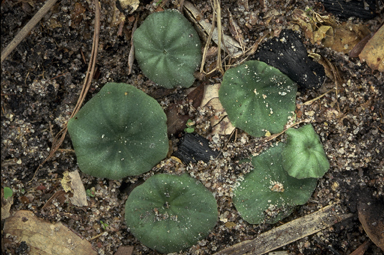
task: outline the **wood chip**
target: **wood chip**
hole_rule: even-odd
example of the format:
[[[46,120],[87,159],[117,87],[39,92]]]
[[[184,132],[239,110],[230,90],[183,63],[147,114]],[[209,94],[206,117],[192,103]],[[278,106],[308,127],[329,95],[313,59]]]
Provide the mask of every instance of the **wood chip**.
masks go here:
[[[215,110],[215,115],[210,120],[212,128],[211,134],[228,135],[232,133],[235,128],[227,117],[226,118],[227,114],[221,103],[219,99],[219,92],[220,84],[216,84],[212,85],[206,85],[204,89],[204,94],[201,105],[204,106],[211,107],[212,110]]]
[[[329,205],[318,211],[295,220],[261,234],[254,239],[245,241],[234,245],[214,254],[217,255],[221,255],[264,254],[268,252],[284,246],[288,244],[318,232],[344,220],[353,216],[353,214],[341,214],[335,209],[335,205]]]
[[[85,189],[78,171],[76,170],[77,171],[70,172],[69,175],[71,182],[70,184],[73,191],[73,197],[70,197],[70,201],[75,205],[80,207],[84,206],[88,206],[87,200],[86,193]]]
[[[134,247],[132,246],[120,246],[114,255],[131,255],[133,253]]]
[[[14,236],[18,242],[24,241],[30,248],[30,254],[46,254],[52,255],[56,254],[65,255],[75,255],[79,254],[88,255],[98,254],[87,240],[84,240],[75,233],[66,227],[60,222],[53,224],[48,221],[43,220],[37,217],[30,211],[21,210],[15,213],[15,215],[7,219],[4,225],[4,243],[13,242],[12,238],[8,240],[7,236]]]

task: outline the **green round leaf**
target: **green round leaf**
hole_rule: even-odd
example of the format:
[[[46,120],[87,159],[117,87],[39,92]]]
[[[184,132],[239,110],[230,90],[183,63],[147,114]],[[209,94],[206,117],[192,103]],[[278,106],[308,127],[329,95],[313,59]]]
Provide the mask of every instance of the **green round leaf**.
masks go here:
[[[135,49],[135,55],[142,71],[148,78],[162,86],[168,88],[172,88],[177,86],[190,87],[193,83],[195,79],[193,73],[199,65],[201,60],[201,44],[197,33],[187,19],[176,10],[169,10],[161,12],[157,12],[149,15],[143,23],[135,32],[133,38]]]
[[[130,230],[140,242],[149,247],[163,253],[176,252],[189,247],[195,244],[201,239],[208,235],[217,222],[218,214],[216,201],[212,193],[207,190],[203,185],[193,178],[186,174],[180,176],[165,174],[159,174],[151,177],[142,184],[134,189],[129,196],[125,208],[125,219]]]
[[[166,116],[161,107],[155,100],[133,86],[122,83],[107,83],[98,94],[88,101],[74,117],[69,120],[68,129],[76,153],[78,165],[83,172],[96,177],[115,179],[136,175],[149,171],[153,166],[166,157],[168,150],[168,144],[166,120]]]
[[[7,198],[12,197],[13,193],[12,189],[8,187],[4,187],[3,192],[4,190],[4,199],[9,199]]]
[[[319,137],[315,131],[311,124],[295,129],[291,128],[286,131],[287,137],[287,141],[282,154],[282,158],[284,163],[284,168],[290,176],[300,179],[307,178],[321,178],[328,170],[330,166]]]
[[[273,147],[258,156],[252,158],[252,164],[254,168],[252,171],[244,176],[244,180],[238,182],[237,187],[234,191],[233,203],[241,216],[244,220],[252,224],[259,224],[264,222],[269,223],[274,223],[288,216],[296,205],[301,205],[307,202],[316,187],[317,180],[312,178],[304,179],[300,180],[289,176],[283,168],[281,158],[282,144]]]
[[[263,62],[257,61],[248,61],[243,64],[229,70],[225,73],[222,84],[219,91],[219,98],[223,106],[227,112],[230,120],[233,125],[256,137],[264,136],[266,132],[277,133],[282,132],[289,116],[292,116],[295,109],[295,101],[297,85],[277,69]]]

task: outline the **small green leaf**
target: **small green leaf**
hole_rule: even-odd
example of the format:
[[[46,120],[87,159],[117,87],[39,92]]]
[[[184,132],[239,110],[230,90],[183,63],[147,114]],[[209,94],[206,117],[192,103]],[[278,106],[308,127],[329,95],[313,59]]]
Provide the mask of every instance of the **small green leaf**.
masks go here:
[[[252,158],[253,170],[244,176],[244,180],[238,182],[234,191],[233,203],[241,216],[244,220],[252,224],[269,223],[274,223],[286,217],[290,214],[296,205],[300,205],[306,203],[316,187],[317,180],[312,178],[304,179],[300,180],[289,176],[283,168],[281,156],[283,144],[271,148],[259,155]]]
[[[142,24],[135,32],[133,36],[133,40],[135,48],[135,56],[143,73],[151,80],[166,88],[173,88],[177,86],[181,86],[187,88],[191,86],[195,80],[193,73],[199,65],[201,60],[201,45],[199,37],[197,33],[191,24],[181,13],[176,10],[165,10],[167,11],[153,13],[148,16]]]
[[[178,252],[195,244],[200,240],[208,235],[217,222],[218,214],[216,201],[212,193],[207,190],[204,186],[195,179],[186,174],[180,176],[165,174],[158,174],[149,178],[141,185],[135,188],[130,194],[126,203],[125,212],[125,219],[131,233],[143,244],[162,253]]]
[[[192,127],[194,123],[195,122],[190,119],[188,119],[186,125],[188,127]]]
[[[311,124],[295,129],[291,128],[286,131],[287,137],[287,141],[282,154],[284,168],[290,176],[300,179],[307,178],[321,178],[328,170],[330,166],[319,137],[315,131]]]
[[[243,64],[228,70],[224,75],[222,84],[219,91],[219,99],[225,109],[232,124],[253,136],[258,137],[264,136],[267,131],[271,133],[277,133],[282,132],[289,116],[292,116],[296,106],[295,102],[297,87],[295,83],[277,69],[260,61],[248,61]]]
[[[189,133],[193,133],[194,131],[194,121],[193,121],[189,119],[188,120],[186,124],[187,128],[184,129],[184,132]]]
[[[68,131],[71,137],[77,158],[77,161],[81,171],[96,177],[113,179],[115,180],[130,176],[138,175],[148,171],[156,164],[166,157],[169,145],[167,134],[166,115],[157,101],[132,85],[121,83],[106,83],[98,94],[88,101],[73,118],[68,121]]]
[[[186,128],[183,130],[188,133],[193,133],[194,132],[194,128],[190,127]]]
[[[101,225],[104,230],[109,226],[109,225],[101,220],[100,221]]]
[[[13,193],[12,189],[8,187],[4,187],[4,199],[9,199],[7,198],[12,197]]]
[[[86,195],[90,197],[95,197],[95,189],[93,186],[91,189],[87,189],[86,191]]]

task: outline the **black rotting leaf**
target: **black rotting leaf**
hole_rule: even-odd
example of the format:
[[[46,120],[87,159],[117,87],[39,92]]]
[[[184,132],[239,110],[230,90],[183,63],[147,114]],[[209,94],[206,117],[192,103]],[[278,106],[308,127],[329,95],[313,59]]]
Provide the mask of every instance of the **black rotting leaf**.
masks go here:
[[[208,140],[197,134],[186,133],[179,143],[177,151],[172,154],[179,158],[183,163],[187,164],[191,162],[195,163],[200,160],[207,162],[209,161],[211,156],[214,158],[218,156],[219,153],[217,151],[213,151],[209,146]]]
[[[325,79],[325,72],[323,66],[309,58],[305,47],[300,39],[299,35],[291,30],[283,30],[278,37],[273,38],[262,44],[256,53],[251,58],[262,61],[278,69],[299,85],[300,89],[316,89],[322,86]]]
[[[376,15],[375,11],[376,11],[376,0],[367,0],[363,1],[359,0],[354,0],[350,1],[346,0],[320,0],[323,4],[325,9],[329,12],[341,18],[346,19],[352,17],[356,17],[367,20],[368,19],[373,19]]]

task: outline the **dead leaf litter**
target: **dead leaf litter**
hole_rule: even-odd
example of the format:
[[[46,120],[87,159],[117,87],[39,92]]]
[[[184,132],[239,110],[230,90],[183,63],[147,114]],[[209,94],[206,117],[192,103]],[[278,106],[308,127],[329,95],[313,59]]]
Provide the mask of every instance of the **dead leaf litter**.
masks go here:
[[[341,215],[354,215],[314,234],[304,236],[293,242],[283,244],[279,250],[292,254],[349,254],[370,239],[359,222],[357,194],[364,189],[373,199],[382,200],[384,187],[384,79],[379,62],[372,61],[363,50],[359,57],[349,57],[348,52],[368,33],[378,31],[384,19],[383,13],[370,20],[351,19],[346,22],[351,25],[346,43],[327,47],[323,45],[332,32],[335,39],[345,35],[337,31],[344,20],[332,19],[318,1],[221,1],[221,25],[224,37],[221,59],[217,61],[218,44],[209,43],[204,68],[205,86],[202,105],[197,107],[187,98],[188,93],[184,89],[163,90],[145,77],[135,62],[129,61],[132,31],[137,20],[138,28],[145,16],[157,8],[156,1],[146,5],[140,0],[124,5],[108,0],[101,0],[100,30],[97,60],[93,81],[85,100],[89,100],[107,81],[122,82],[131,84],[156,98],[166,112],[175,107],[172,114],[184,123],[189,119],[194,120],[194,131],[209,140],[210,148],[219,152],[219,157],[207,163],[201,162],[185,164],[170,155],[147,173],[117,181],[95,178],[79,172],[81,184],[74,175],[62,182],[65,173],[79,170],[69,136],[65,138],[61,146],[32,179],[37,168],[49,155],[54,137],[62,128],[72,113],[78,99],[91,56],[94,29],[95,9],[92,1],[75,2],[63,0],[56,4],[32,31],[2,63],[1,86],[2,145],[1,150],[1,186],[13,188],[13,199],[2,202],[2,217],[8,217],[2,224],[2,253],[7,254],[33,254],[33,250],[40,249],[34,234],[41,235],[46,243],[44,252],[51,255],[47,249],[56,249],[63,252],[73,248],[84,249],[91,254],[118,254],[125,247],[129,254],[158,254],[139,243],[127,229],[124,220],[124,204],[131,190],[154,174],[161,173],[187,173],[198,180],[214,194],[218,204],[219,216],[218,223],[209,236],[181,254],[211,254],[248,240],[253,240],[263,233],[297,219],[301,219],[330,205]],[[330,170],[320,179],[313,195],[305,205],[297,207],[291,216],[275,224],[250,225],[241,218],[232,203],[234,184],[253,168],[249,163],[238,164],[240,160],[259,154],[273,143],[285,139],[284,134],[257,139],[231,126],[215,94],[222,77],[221,71],[243,62],[259,43],[278,35],[284,28],[298,31],[309,54],[322,56],[328,77],[320,89],[297,93],[296,122],[311,122],[319,135],[331,165]],[[3,50],[44,3],[4,1],[1,6],[2,20],[1,46]],[[214,14],[210,1],[181,1],[189,14],[206,35],[201,38],[204,46],[212,27]],[[371,243],[364,254],[381,254],[380,248]],[[177,151],[178,135],[169,139],[173,149]],[[162,8],[179,8],[178,4],[170,0]],[[196,17],[188,3],[198,11],[200,16]],[[383,10],[383,1],[378,1],[378,10]],[[32,230],[28,224],[35,224]]]

